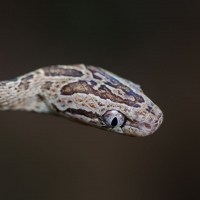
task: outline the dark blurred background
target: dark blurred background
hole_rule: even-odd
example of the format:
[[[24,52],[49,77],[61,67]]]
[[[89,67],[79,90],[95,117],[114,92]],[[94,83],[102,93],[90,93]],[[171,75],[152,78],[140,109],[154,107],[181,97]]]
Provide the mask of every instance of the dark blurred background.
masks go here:
[[[164,111],[164,122],[158,130],[153,135],[143,138],[133,138],[74,123],[65,119],[37,114],[21,112],[0,112],[0,200],[62,200],[66,199],[97,200],[136,200],[200,199],[200,122],[199,118],[200,110],[200,20],[200,2],[179,0],[169,1],[160,0],[120,1],[91,1],[14,1],[1,1],[0,12],[0,80],[10,79],[41,67],[56,64],[72,64],[83,63],[102,67],[132,81],[140,84],[147,95]]]

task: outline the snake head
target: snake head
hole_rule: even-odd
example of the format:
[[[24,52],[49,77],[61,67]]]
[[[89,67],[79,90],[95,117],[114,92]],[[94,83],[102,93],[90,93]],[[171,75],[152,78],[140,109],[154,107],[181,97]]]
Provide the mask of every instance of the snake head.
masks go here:
[[[78,78],[73,80],[69,83],[62,86],[60,99],[61,105],[57,110],[62,110],[62,114],[74,120],[106,130],[115,132],[131,136],[146,136],[151,134],[157,130],[163,120],[163,116],[162,112],[143,92],[139,85],[118,76],[101,68],[81,65],[78,70],[83,69],[81,74],[85,74],[85,78]],[[62,106],[66,104],[66,108]]]

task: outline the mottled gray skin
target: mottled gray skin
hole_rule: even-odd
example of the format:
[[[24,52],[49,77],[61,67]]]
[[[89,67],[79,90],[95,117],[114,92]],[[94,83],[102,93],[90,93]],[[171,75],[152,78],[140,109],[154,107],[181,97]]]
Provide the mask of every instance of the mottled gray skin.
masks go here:
[[[59,65],[42,68],[12,80],[0,82],[0,110],[20,110],[33,111],[42,113],[57,114],[82,123],[126,135],[133,136],[146,136],[156,131],[163,121],[163,115],[161,110],[144,94],[139,85],[119,77],[116,75],[101,68],[79,64],[81,65]]]

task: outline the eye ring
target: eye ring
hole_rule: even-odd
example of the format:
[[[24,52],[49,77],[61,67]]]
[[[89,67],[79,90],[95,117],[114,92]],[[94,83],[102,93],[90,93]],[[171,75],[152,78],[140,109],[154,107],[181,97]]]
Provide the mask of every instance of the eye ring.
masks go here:
[[[125,123],[126,119],[124,115],[118,111],[114,110],[110,110],[112,111],[107,111],[103,116],[104,122],[109,126],[113,128],[116,127],[122,127]]]

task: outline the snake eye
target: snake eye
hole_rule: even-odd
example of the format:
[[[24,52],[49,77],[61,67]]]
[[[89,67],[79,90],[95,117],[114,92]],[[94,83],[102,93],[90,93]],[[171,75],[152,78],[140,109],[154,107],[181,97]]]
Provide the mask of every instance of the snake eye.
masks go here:
[[[119,112],[114,110],[110,111],[107,111],[104,115],[103,117],[105,122],[108,126],[115,127],[119,127],[123,125],[125,121],[125,116]]]

